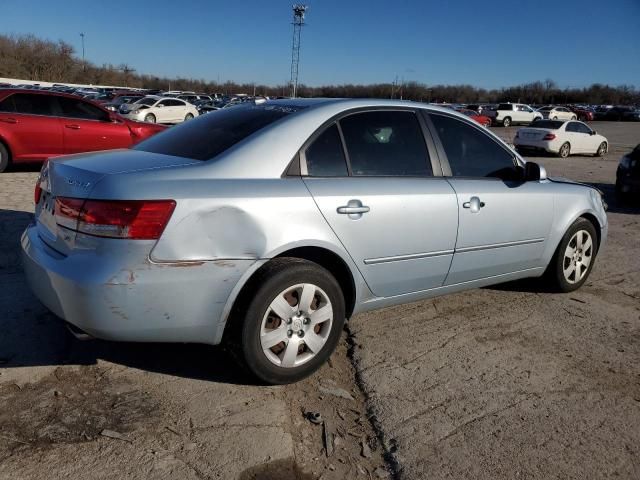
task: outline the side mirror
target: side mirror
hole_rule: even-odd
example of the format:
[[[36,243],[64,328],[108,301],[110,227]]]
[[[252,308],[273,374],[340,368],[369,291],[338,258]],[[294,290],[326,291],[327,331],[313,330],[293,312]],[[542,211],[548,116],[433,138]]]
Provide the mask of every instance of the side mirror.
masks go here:
[[[590,135],[594,135],[598,133],[594,130],[592,130],[590,134]]]
[[[161,108],[165,106],[162,104],[158,104],[154,106],[157,108]]]
[[[542,166],[534,162],[526,162],[525,167],[525,181],[542,181],[547,179],[547,174],[546,169]]]

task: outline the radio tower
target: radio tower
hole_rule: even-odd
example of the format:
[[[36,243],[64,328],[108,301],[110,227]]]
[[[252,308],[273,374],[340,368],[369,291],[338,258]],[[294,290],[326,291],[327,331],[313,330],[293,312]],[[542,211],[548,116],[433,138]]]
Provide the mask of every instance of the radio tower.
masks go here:
[[[295,4],[292,6],[293,10],[293,33],[292,50],[291,73],[290,83],[291,87],[291,97],[296,98],[298,83],[299,57],[300,57],[300,44],[301,30],[304,25],[305,14],[308,6],[301,4]]]

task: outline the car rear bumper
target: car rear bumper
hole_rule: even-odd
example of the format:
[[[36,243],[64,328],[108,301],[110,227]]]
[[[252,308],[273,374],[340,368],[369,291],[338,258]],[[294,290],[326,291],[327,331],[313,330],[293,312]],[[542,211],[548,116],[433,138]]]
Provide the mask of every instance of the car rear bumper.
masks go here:
[[[127,254],[126,241],[110,240],[121,244],[112,254],[102,252],[76,253],[65,256],[52,249],[40,239],[35,225],[30,225],[23,234],[21,241],[23,264],[28,283],[39,300],[56,315],[93,337],[116,341],[205,343],[214,344],[218,342],[218,328],[223,321],[229,296],[244,272],[254,264],[255,260],[235,260],[162,264],[150,262],[147,255],[141,260],[139,254]]]
[[[551,153],[558,153],[560,145],[556,145],[555,142],[549,142],[549,141],[522,139],[518,138],[514,140],[514,146],[524,149],[532,149],[545,151]]]

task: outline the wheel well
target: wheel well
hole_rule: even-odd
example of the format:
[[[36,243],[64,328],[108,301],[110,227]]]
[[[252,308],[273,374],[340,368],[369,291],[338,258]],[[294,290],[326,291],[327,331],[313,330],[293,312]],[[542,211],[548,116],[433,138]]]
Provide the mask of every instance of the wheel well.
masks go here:
[[[8,159],[10,163],[12,160],[12,154],[11,149],[10,149],[8,144],[4,139],[0,137],[0,143],[6,150],[8,154]]]
[[[601,228],[599,222],[595,216],[591,214],[587,213],[586,213],[581,216],[581,217],[587,220],[592,223],[596,232],[597,242],[598,250],[600,246],[601,236]]]
[[[335,277],[343,292],[345,303],[345,308],[346,318],[350,317],[353,311],[355,304],[355,285],[353,277],[349,268],[343,260],[336,254],[326,249],[319,247],[300,247],[283,252],[275,258],[292,257],[307,260],[318,264],[326,269]]]

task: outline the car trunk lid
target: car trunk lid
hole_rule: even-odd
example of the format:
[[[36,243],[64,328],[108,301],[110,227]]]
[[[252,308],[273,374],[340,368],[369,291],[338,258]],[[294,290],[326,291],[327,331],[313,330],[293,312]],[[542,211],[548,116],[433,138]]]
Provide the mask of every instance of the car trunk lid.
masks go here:
[[[43,167],[38,182],[40,192],[36,194],[36,208],[35,215],[38,232],[43,241],[50,247],[62,254],[66,255],[76,247],[77,233],[71,229],[60,225],[56,215],[56,200],[61,197],[75,199],[89,199],[92,191],[96,184],[107,175],[122,174],[202,163],[195,160],[132,150],[117,150],[103,153],[98,152],[61,157],[49,160]],[[85,242],[84,247],[90,246],[92,242]],[[130,198],[121,200],[133,200]]]
[[[521,128],[518,132],[518,137],[524,140],[541,140],[548,134],[554,131],[549,129],[533,128]]]

